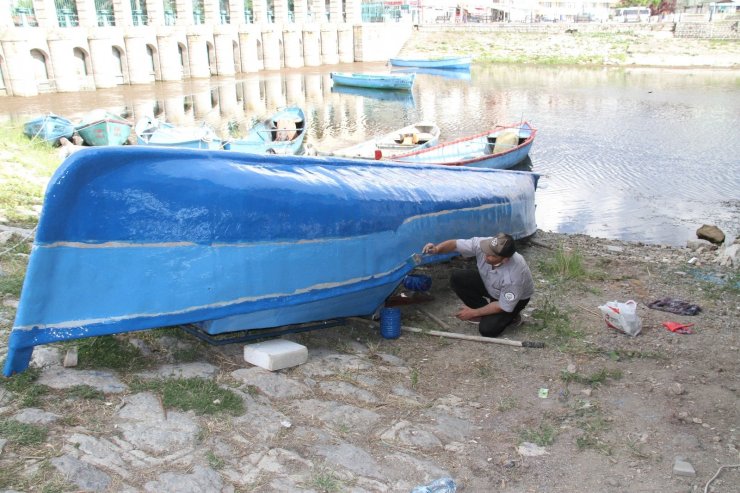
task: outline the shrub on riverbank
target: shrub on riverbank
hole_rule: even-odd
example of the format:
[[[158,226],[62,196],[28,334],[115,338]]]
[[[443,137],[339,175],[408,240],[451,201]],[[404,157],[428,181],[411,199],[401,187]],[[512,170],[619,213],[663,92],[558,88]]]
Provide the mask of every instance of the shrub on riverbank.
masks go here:
[[[20,126],[12,125],[0,126],[0,197],[0,218],[4,218],[6,223],[27,228],[33,227],[38,221],[38,214],[40,210],[46,185],[49,179],[61,162],[56,149],[42,140],[26,138]]]

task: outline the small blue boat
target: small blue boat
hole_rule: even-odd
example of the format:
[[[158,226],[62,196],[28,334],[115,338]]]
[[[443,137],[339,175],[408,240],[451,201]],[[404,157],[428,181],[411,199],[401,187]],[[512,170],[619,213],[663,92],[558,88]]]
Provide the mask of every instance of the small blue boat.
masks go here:
[[[366,98],[385,101],[391,101],[401,103],[405,106],[412,106],[415,104],[413,91],[403,90],[397,90],[375,89],[338,85],[334,85],[330,88],[332,93],[344,94]]]
[[[498,126],[486,132],[444,143],[435,146],[404,154],[393,156],[391,160],[408,163],[482,167],[500,169],[508,169],[525,160],[533,143],[537,131],[527,122]]]
[[[31,139],[40,139],[54,145],[59,145],[59,139],[63,137],[69,139],[71,139],[75,131],[75,125],[69,120],[63,117],[50,113],[46,115],[37,117],[25,123],[23,129],[23,133]]]
[[[331,72],[331,77],[335,85],[339,85],[375,89],[402,90],[410,90],[414,84],[415,74],[376,74]]]
[[[536,232],[535,205],[537,174],[462,167],[426,166],[334,158],[266,155],[146,146],[94,147],[66,158],[49,182],[11,336],[4,371],[7,377],[28,367],[34,346],[60,341],[184,324],[196,324],[209,335],[374,314],[410,271],[418,265],[450,259],[450,255],[420,255],[424,242],[505,231],[520,239]]]
[[[471,56],[451,56],[447,57],[418,59],[404,58],[391,58],[389,63],[393,66],[404,67],[438,68],[436,69],[469,69],[472,61]]]
[[[198,126],[177,126],[146,115],[137,121],[134,128],[137,138],[137,144],[142,145],[171,147],[193,149],[221,149],[223,144],[221,140],[213,129],[205,124]]]
[[[120,116],[103,110],[94,110],[86,115],[75,129],[87,145],[94,146],[123,145],[128,139],[131,133],[132,125]]]
[[[262,154],[277,154],[290,155],[299,153],[305,139],[306,129],[305,115],[302,109],[296,106],[291,106],[279,110],[269,118],[259,122],[250,129],[245,137],[228,141],[224,146],[225,150]]]

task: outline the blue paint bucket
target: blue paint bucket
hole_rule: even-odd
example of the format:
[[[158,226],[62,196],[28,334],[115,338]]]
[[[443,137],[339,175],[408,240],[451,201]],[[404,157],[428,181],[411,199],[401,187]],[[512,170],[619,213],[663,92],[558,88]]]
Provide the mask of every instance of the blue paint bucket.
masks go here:
[[[399,308],[382,308],[380,314],[380,329],[382,337],[389,339],[395,339],[400,337],[401,329],[401,312]]]
[[[431,288],[432,284],[432,278],[428,276],[424,275],[408,275],[403,279],[403,284],[405,288],[411,291],[422,292],[426,292]]]

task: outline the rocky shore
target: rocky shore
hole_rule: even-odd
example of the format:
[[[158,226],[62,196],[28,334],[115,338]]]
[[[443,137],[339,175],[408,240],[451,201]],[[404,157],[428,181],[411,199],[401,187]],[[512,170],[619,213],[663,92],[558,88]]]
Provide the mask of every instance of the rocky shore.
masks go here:
[[[544,349],[457,340],[403,331],[400,339],[383,339],[373,321],[349,320],[343,325],[287,337],[308,347],[309,359],[302,366],[271,372],[244,362],[243,344],[209,345],[182,331],[167,329],[124,334],[114,338],[143,365],[135,368],[91,366],[81,351],[77,368],[61,365],[70,346],[39,346],[34,353],[33,377],[22,387],[12,383],[25,374],[1,381],[0,400],[0,488],[21,491],[140,491],[163,492],[302,491],[403,492],[442,476],[454,477],[460,491],[682,491],[702,489],[723,465],[738,464],[738,375],[740,364],[737,325],[740,286],[737,269],[722,262],[721,250],[703,242],[690,248],[674,248],[539,231],[530,241],[520,243],[520,250],[531,265],[538,288],[521,327],[504,332],[506,339],[544,342]],[[432,278],[431,301],[401,306],[403,326],[476,335],[476,327],[453,318],[458,302],[446,284],[448,268],[465,263],[457,258],[449,263],[418,269]],[[238,414],[216,409],[210,413],[178,408],[158,388],[164,382],[192,382],[212,382],[236,395],[245,406]],[[635,338],[606,327],[597,306],[609,301],[637,300],[643,331]],[[701,306],[699,315],[683,316],[646,308],[651,301],[669,296]],[[724,468],[708,491],[731,492],[740,479],[738,468]],[[6,342],[17,300],[6,295],[3,301],[2,340]],[[665,320],[691,324],[692,334],[671,333],[662,324]],[[562,267],[562,258],[581,265],[582,273],[568,277],[578,269]],[[41,428],[44,438],[37,443],[23,438]],[[26,435],[13,432],[23,425]]]

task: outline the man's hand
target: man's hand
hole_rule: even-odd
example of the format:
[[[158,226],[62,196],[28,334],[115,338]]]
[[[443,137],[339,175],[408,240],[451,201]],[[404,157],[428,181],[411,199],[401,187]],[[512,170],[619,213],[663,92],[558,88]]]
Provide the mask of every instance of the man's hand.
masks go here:
[[[436,253],[436,245],[433,243],[428,243],[423,247],[422,252],[424,254],[432,254]]]
[[[466,306],[462,307],[455,316],[459,319],[465,321],[480,317],[475,309],[470,308]]]

